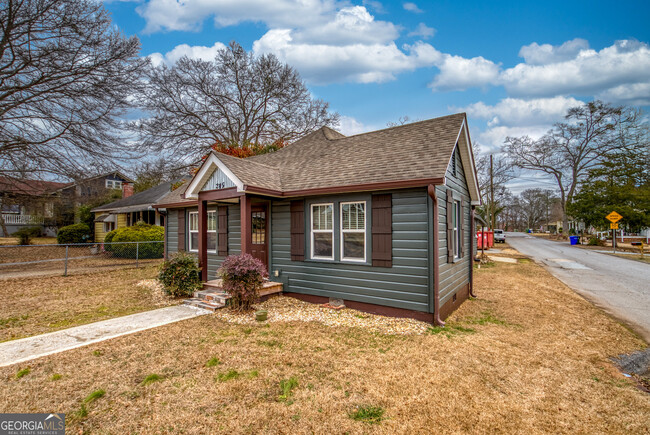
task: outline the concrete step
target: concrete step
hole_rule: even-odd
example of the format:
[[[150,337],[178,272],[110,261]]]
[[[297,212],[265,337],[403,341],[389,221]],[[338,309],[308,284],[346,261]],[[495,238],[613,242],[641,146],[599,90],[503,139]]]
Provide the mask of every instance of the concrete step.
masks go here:
[[[203,299],[194,298],[184,300],[184,304],[200,308],[207,309],[213,312],[225,306],[225,304],[219,303],[215,301],[207,301]]]

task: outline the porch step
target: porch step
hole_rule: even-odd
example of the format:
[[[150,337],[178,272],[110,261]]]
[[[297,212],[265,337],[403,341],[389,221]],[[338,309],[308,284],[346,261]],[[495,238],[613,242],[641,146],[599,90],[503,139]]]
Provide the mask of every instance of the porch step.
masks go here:
[[[184,300],[184,304],[215,311],[220,308],[226,306],[231,296],[222,289],[222,284],[221,280],[212,280],[204,283],[203,290],[195,291],[192,298]],[[260,297],[282,293],[283,287],[282,283],[272,282],[265,282],[260,292]]]
[[[220,308],[224,307],[226,305],[221,303],[213,302],[209,302],[203,299],[195,298],[192,298],[184,300],[184,304],[213,311],[213,312]]]

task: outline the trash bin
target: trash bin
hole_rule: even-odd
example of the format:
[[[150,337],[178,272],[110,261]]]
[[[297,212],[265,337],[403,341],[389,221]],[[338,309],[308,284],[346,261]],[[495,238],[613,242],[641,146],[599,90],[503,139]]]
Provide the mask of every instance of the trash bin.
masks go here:
[[[570,245],[577,245],[579,241],[579,236],[570,236]]]

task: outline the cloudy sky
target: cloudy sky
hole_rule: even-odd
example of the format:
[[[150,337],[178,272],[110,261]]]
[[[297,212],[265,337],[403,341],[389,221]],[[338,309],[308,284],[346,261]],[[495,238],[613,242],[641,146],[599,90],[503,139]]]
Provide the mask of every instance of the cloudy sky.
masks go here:
[[[183,55],[211,59],[218,49],[233,40],[255,53],[272,53],[298,70],[315,96],[326,100],[342,115],[341,132],[351,134],[382,128],[404,116],[420,120],[462,111],[467,112],[473,140],[479,143],[484,151],[497,151],[506,135],[541,135],[554,122],[560,120],[568,107],[597,98],[616,103],[650,107],[650,2],[629,0],[625,2],[585,1],[421,1],[409,2],[373,0],[338,1],[330,0],[158,0],[121,1],[106,2],[116,24],[128,35],[137,34],[141,40],[143,55],[149,55],[154,62],[173,63]]]

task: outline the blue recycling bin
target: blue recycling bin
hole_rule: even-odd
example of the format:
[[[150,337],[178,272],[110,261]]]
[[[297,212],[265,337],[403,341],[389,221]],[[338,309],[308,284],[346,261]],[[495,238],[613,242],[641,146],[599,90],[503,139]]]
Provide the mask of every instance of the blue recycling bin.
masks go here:
[[[579,236],[570,236],[570,245],[577,245],[579,241]]]

